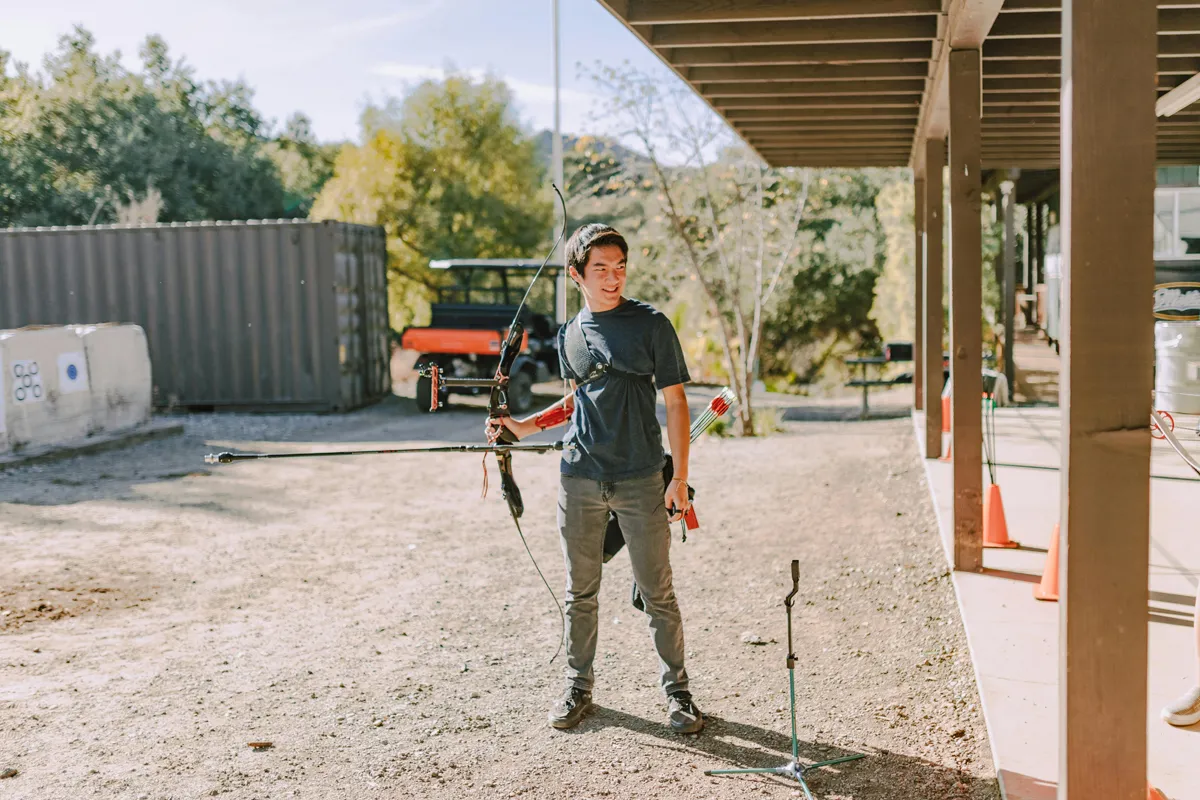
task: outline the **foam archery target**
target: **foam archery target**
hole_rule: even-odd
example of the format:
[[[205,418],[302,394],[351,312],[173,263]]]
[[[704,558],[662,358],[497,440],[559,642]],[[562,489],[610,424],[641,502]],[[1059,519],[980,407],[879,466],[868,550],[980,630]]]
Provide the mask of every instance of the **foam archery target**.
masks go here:
[[[20,404],[24,403],[41,402],[44,398],[44,388],[38,362],[29,360],[14,361],[11,374],[13,380],[12,397],[14,402]]]
[[[89,389],[86,359],[83,352],[68,352],[58,355],[59,391],[64,394],[87,391]]]

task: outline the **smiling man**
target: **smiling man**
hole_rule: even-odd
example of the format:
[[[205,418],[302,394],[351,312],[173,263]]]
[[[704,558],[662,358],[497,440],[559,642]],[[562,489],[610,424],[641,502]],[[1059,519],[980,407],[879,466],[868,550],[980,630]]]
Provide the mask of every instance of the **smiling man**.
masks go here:
[[[698,733],[705,723],[689,692],[681,617],[672,583],[669,522],[679,520],[690,505],[687,482],[690,414],[683,385],[690,379],[678,337],[668,318],[649,304],[624,297],[628,251],[626,240],[611,226],[595,223],[577,229],[566,244],[567,272],[583,293],[584,307],[559,333],[560,367],[572,390],[562,401],[527,419],[502,418],[498,421],[520,438],[570,421],[561,468],[558,521],[566,565],[567,687],[550,710],[549,721],[556,728],[573,728],[592,707],[593,667],[598,635],[598,597],[609,513],[616,514],[629,552],[635,580],[659,656],[662,687],[667,696],[669,725],[679,733]],[[656,393],[663,393],[674,473],[664,490],[665,455],[656,410]]]

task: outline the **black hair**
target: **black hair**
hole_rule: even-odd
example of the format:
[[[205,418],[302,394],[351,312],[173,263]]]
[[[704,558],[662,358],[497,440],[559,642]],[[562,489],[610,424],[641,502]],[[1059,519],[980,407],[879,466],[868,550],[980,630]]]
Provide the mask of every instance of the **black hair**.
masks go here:
[[[565,245],[565,258],[567,267],[573,267],[582,275],[593,247],[614,245],[620,248],[623,257],[628,257],[628,245],[624,237],[612,226],[602,223],[589,223],[575,230]]]

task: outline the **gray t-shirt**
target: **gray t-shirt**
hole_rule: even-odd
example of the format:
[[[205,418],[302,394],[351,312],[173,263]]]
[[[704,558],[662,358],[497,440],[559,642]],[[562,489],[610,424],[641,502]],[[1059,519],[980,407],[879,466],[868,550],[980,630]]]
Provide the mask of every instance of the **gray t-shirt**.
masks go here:
[[[578,325],[594,358],[609,367],[599,378],[578,387],[561,466],[561,474],[607,482],[647,477],[661,471],[664,463],[661,428],[656,415],[656,394],[660,389],[688,382],[690,378],[678,337],[669,319],[649,304],[628,298],[613,310],[594,313],[586,307],[557,334],[561,373],[564,379],[580,381],[584,378],[574,373],[566,357],[565,334],[568,326]]]

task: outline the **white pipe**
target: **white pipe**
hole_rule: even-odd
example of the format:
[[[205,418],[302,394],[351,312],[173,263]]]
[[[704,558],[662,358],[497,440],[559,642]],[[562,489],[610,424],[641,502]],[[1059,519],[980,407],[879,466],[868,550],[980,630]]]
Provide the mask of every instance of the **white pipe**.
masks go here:
[[[1172,89],[1158,99],[1156,103],[1155,109],[1157,117],[1169,117],[1200,100],[1200,73],[1197,73],[1182,84]]]

